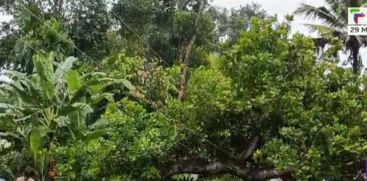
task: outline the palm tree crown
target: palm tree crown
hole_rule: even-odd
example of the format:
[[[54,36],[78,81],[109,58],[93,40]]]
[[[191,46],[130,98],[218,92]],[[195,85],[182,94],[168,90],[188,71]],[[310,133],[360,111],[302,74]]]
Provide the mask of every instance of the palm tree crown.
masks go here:
[[[317,7],[310,5],[306,4],[302,4],[295,12],[295,14],[301,14],[313,19],[318,19],[323,21],[323,24],[306,24],[312,32],[317,32],[321,37],[321,41],[316,41],[318,46],[323,46],[333,38],[337,38],[341,40],[344,44],[345,48],[349,54],[348,59],[352,64],[353,72],[359,74],[362,67],[362,60],[359,51],[361,47],[365,46],[367,42],[365,37],[361,36],[348,36],[347,31],[348,11],[348,7],[359,7],[363,6],[366,2],[366,0],[325,0],[326,6]]]

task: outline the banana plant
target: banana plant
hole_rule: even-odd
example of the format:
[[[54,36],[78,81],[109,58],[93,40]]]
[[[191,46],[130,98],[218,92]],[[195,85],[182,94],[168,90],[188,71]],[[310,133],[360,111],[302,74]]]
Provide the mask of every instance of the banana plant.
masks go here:
[[[105,88],[114,84],[122,84],[133,90],[133,86],[126,80],[118,80],[109,78],[103,73],[94,72],[82,76],[76,71],[72,69],[74,63],[77,59],[72,56],[59,63],[55,63],[54,59],[56,55],[52,53],[41,53],[36,54],[33,58],[34,70],[34,74],[28,75],[13,71],[6,72],[11,81],[3,81],[0,85],[0,90],[6,92],[14,101],[10,103],[0,103],[0,134],[14,140],[22,145],[20,149],[23,154],[31,156],[33,166],[37,169],[38,173],[39,179],[43,181],[55,175],[54,170],[54,156],[53,152],[56,146],[66,144],[68,140],[73,139],[88,140],[97,138],[105,132],[103,128],[92,128],[87,123],[88,115],[93,112],[93,105],[104,99],[111,100],[113,96],[104,92]]]

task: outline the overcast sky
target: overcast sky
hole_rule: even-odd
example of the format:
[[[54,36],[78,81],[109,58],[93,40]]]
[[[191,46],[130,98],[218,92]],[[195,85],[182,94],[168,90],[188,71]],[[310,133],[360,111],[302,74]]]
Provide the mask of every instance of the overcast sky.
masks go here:
[[[277,14],[279,18],[283,17],[288,14],[291,14],[303,3],[309,4],[315,6],[319,6],[323,5],[323,1],[321,0],[258,0],[254,1],[250,0],[213,0],[213,4],[217,6],[229,8],[239,8],[242,4],[242,6],[249,3],[255,2],[259,4],[265,9],[268,14],[272,15]],[[305,23],[309,23],[310,21],[301,16],[296,16],[294,21],[292,25],[292,31],[295,32],[300,32],[306,34],[310,34],[306,27],[302,25]]]

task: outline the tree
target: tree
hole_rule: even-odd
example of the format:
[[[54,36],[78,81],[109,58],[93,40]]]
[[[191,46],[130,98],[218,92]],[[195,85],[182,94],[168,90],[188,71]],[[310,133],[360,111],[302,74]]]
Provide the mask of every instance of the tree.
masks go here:
[[[44,3],[38,0],[26,5],[30,11],[13,11],[20,6],[18,2],[9,4],[9,11],[16,15],[14,23],[19,29],[10,28],[0,43],[9,47],[0,47],[1,60],[22,58],[27,64],[19,64],[19,71],[4,71],[11,81],[2,80],[0,86],[0,173],[10,180],[23,165],[33,165],[38,171],[40,180],[55,180],[55,175],[62,180],[175,180],[179,181],[188,180],[206,181],[215,180],[263,180],[280,177],[284,180],[318,180],[326,177],[335,180],[353,180],[362,178],[364,157],[367,152],[366,142],[367,98],[365,92],[367,76],[353,73],[354,68],[338,67],[334,56],[344,45],[334,37],[328,40],[330,45],[319,61],[316,57],[314,41],[300,34],[290,35],[289,23],[279,23],[275,17],[267,17],[258,5],[251,5],[229,12],[208,6],[208,1],[188,0],[179,1],[157,0],[119,0],[111,5],[111,11],[107,12],[106,1],[95,0],[88,3],[80,1],[48,1]],[[74,54],[83,59],[89,57],[98,61],[98,66],[69,56]],[[231,36],[230,40],[221,45],[217,39],[223,35]],[[74,45],[87,53],[75,53]],[[19,41],[13,40],[12,35],[21,36]],[[91,25],[96,27],[93,31],[87,32]],[[112,27],[106,18],[112,17]],[[103,16],[95,17],[97,11]]]
[[[35,74],[27,75],[16,72],[9,72],[8,75],[13,81],[5,83],[1,88],[11,96],[17,98],[14,102],[2,103],[1,112],[0,127],[1,138],[10,141],[13,150],[21,154],[23,160],[30,160],[21,164],[29,164],[33,166],[37,169],[40,180],[54,180],[56,172],[55,167],[55,151],[56,147],[66,144],[70,138],[86,141],[97,138],[105,132],[97,127],[91,128],[91,123],[87,121],[88,116],[93,112],[92,106],[103,99],[109,99],[109,95],[103,93],[105,87],[115,84],[121,83],[121,80],[109,79],[101,74],[93,73],[80,76],[78,72],[71,69],[76,59],[71,56],[64,61],[59,63],[56,69],[52,68],[59,55],[50,51],[50,53],[38,52],[33,59],[33,63],[35,67]]]
[[[87,3],[80,1],[68,1],[60,0],[48,1],[37,0],[33,1],[16,1],[6,2],[2,7],[1,12],[15,18],[8,23],[4,23],[3,29],[7,31],[2,32],[5,37],[1,37],[0,42],[8,46],[2,46],[1,51],[8,51],[13,49],[15,55],[10,58],[9,53],[1,56],[1,65],[5,65],[10,69],[22,70],[32,74],[32,58],[33,50],[28,47],[32,47],[35,49],[53,49],[54,52],[64,53],[66,55],[71,55],[70,52],[75,56],[85,59],[96,61],[95,59],[101,59],[110,53],[107,44],[107,32],[110,27],[109,15],[107,11],[107,1],[103,0],[94,0]],[[22,45],[25,43],[32,46]],[[40,40],[37,42],[33,41],[36,39]],[[53,24],[47,21],[51,21],[55,24]],[[16,44],[18,46],[10,46]]]
[[[349,53],[348,61],[352,63],[353,71],[355,74],[359,74],[362,67],[362,60],[359,52],[360,48],[365,45],[365,41],[364,37],[360,36],[348,36],[346,30],[348,22],[348,7],[361,7],[365,1],[363,0],[352,1],[344,0],[340,1],[334,0],[327,0],[326,2],[327,6],[315,7],[311,5],[303,4],[295,11],[295,14],[300,14],[305,15],[313,19],[318,19],[322,20],[324,24],[307,24],[311,31],[317,32],[321,35],[322,39],[317,39],[316,43],[323,48],[328,41],[330,43],[333,37],[337,37],[345,44],[345,48]]]
[[[15,60],[13,63],[14,68],[23,72],[30,74],[33,73],[34,65],[32,60],[37,51],[42,51],[49,52],[53,51],[55,55],[55,61],[60,62],[66,58],[66,55],[70,55],[74,49],[74,44],[63,31],[60,23],[53,19],[41,23],[38,27],[33,27],[36,28],[29,31],[18,39],[14,48]],[[27,13],[29,16],[33,15]]]
[[[366,150],[362,143],[366,139],[362,136],[364,113],[363,109],[365,92],[358,88],[364,80],[356,77],[350,69],[338,68],[335,63],[325,62],[321,64],[317,64],[312,40],[300,35],[295,35],[289,41],[288,28],[286,24],[274,24],[271,20],[265,21],[253,20],[250,30],[242,34],[236,44],[222,57],[221,66],[194,69],[187,85],[187,98],[183,103],[171,102],[167,104],[169,113],[176,121],[182,135],[175,148],[169,153],[171,159],[166,161],[160,172],[163,179],[173,175],[187,173],[203,175],[213,175],[226,173],[234,175],[245,180],[263,180],[277,177],[281,177],[285,180],[293,178],[300,180],[312,180],[327,177],[332,179],[343,178],[349,181],[357,175],[357,171],[350,175],[350,170],[364,167],[360,163],[353,160],[361,160]]]
[[[228,38],[228,40],[230,45],[236,42],[238,38],[242,32],[248,30],[250,23],[251,18],[256,17],[260,19],[264,19],[268,16],[265,10],[263,10],[260,4],[253,3],[242,6],[238,9],[220,9],[215,7],[211,7],[208,11],[215,20],[217,25],[219,36]]]
[[[13,35],[7,35],[0,40],[0,47],[2,47],[0,50],[0,69],[8,68],[11,67],[11,62],[15,62],[11,59],[14,59],[14,54],[13,50],[16,42],[16,40]]]
[[[185,89],[186,83],[188,76],[188,68],[194,64],[193,61],[195,61],[191,55],[192,53],[196,53],[195,50],[199,50],[203,43],[199,42],[195,43],[197,37],[205,37],[202,32],[210,32],[210,29],[206,29],[205,27],[208,23],[205,22],[207,16],[210,16],[215,23],[216,23],[218,34],[215,35],[216,38],[229,36],[229,40],[228,42],[231,46],[237,39],[240,34],[248,28],[251,17],[257,17],[263,19],[266,17],[265,11],[261,9],[261,6],[257,4],[248,5],[239,9],[240,10],[233,9],[230,15],[227,14],[226,10],[221,11],[211,6],[207,11],[207,6],[208,6],[206,1],[199,1],[195,4],[194,2],[188,1],[186,3],[193,3],[193,9],[196,9],[195,18],[194,24],[188,23],[181,27],[184,31],[179,35],[189,35],[186,37],[181,37],[181,44],[180,52],[178,60],[182,67],[182,71],[180,84],[179,99],[183,100],[185,93]],[[208,42],[203,46],[211,47],[206,49],[208,51],[216,51],[216,48],[212,46],[210,42]],[[207,59],[208,56],[202,56],[201,59]],[[190,31],[192,26],[195,27],[191,33]],[[187,4],[183,6],[187,9]],[[178,18],[184,18],[178,16]]]
[[[86,2],[82,0],[81,1],[77,1],[68,1],[66,5],[64,5],[68,7],[68,11],[69,15],[65,17],[65,22],[64,24],[66,31],[67,29],[71,38],[75,43],[79,50],[75,52],[78,57],[82,57],[88,60],[93,59],[99,60],[103,58],[109,54],[107,42],[107,32],[110,28],[110,17],[108,13],[107,0],[95,0]]]
[[[85,179],[98,180],[102,179],[113,180],[155,180],[159,179],[159,172],[156,167],[159,159],[165,160],[165,154],[172,146],[175,142],[177,133],[170,119],[161,112],[155,110],[162,108],[169,98],[170,100],[169,91],[174,91],[175,87],[170,84],[178,83],[176,79],[165,71],[162,66],[159,66],[154,63],[150,63],[144,67],[144,59],[140,57],[128,57],[125,52],[121,52],[102,61],[102,71],[107,72],[108,76],[117,79],[125,78],[131,81],[134,86],[129,91],[120,86],[109,86],[106,90],[108,93],[113,94],[113,99],[98,108],[104,108],[100,121],[107,129],[107,134],[100,139],[88,143],[81,141],[74,142],[70,145],[59,147],[58,152],[60,156],[58,167],[60,177],[72,179]],[[179,68],[173,70],[175,76],[179,76]]]
[[[111,11],[111,17],[115,19],[121,38],[126,40],[130,44],[125,49],[130,50],[132,46],[145,47],[142,49],[135,49],[132,51],[127,51],[128,54],[134,56],[134,55],[143,56],[150,60],[158,59],[167,66],[179,63],[179,57],[186,51],[182,51],[183,46],[186,47],[192,35],[191,27],[195,25],[196,15],[198,4],[196,0],[186,1],[149,0],[140,1],[122,0],[115,3]],[[215,25],[212,17],[205,12],[207,6],[205,6],[203,15],[199,25],[200,30],[198,33],[197,40],[193,49],[193,57],[201,57],[192,60],[198,61],[198,64],[202,63],[200,59],[205,59],[199,49],[204,49],[207,51],[213,50],[216,45],[215,42],[218,40],[215,31]]]
[[[178,99],[180,67],[164,67],[155,63],[146,63],[142,57],[131,57],[123,52],[104,59],[101,70],[116,79],[127,78],[135,87],[127,91],[119,86],[109,86],[106,90],[114,99],[97,107],[104,109],[99,124],[107,128],[107,134],[99,139],[88,142],[71,140],[70,145],[60,145],[56,151],[60,156],[57,167],[62,178],[78,179],[143,180],[159,180],[179,178],[184,174],[198,174],[198,180],[210,180],[222,176],[223,180],[231,175],[239,180],[262,180],[280,177],[284,179],[311,180],[324,178],[352,180],[359,177],[363,166],[363,156],[366,152],[364,132],[365,118],[365,96],[363,85],[367,83],[364,76],[357,76],[348,68],[337,67],[336,63],[325,61],[317,64],[312,40],[298,34],[289,39],[289,25],[276,23],[274,19],[263,21],[253,19],[250,29],[242,34],[236,43],[220,57],[211,57],[208,65],[191,69],[186,89],[186,98],[181,101]],[[331,57],[338,49],[331,47],[326,54]]]
[[[73,108],[71,104],[63,104],[64,101],[70,97],[64,97],[63,90],[63,85],[62,78],[67,74],[62,72],[63,68],[68,69],[64,71],[69,71],[75,59],[71,58],[67,59],[54,73],[52,64],[55,54],[51,53],[50,55],[44,55],[38,54],[34,56],[34,64],[37,73],[33,74],[28,78],[26,75],[14,72],[9,74],[13,80],[8,86],[3,87],[14,94],[18,99],[16,103],[5,105],[5,109],[2,115],[1,123],[2,127],[1,132],[4,133],[5,138],[14,137],[19,139],[13,140],[12,146],[20,148],[17,150],[24,154],[24,159],[31,155],[32,160],[29,164],[33,165],[38,170],[40,179],[44,180],[47,178],[50,160],[49,156],[52,155],[53,146],[60,135],[65,134],[61,131],[71,123],[71,112],[66,112],[62,113],[58,111],[67,107]],[[79,104],[81,106],[74,106],[74,110],[77,115],[79,111],[86,111],[85,115],[89,113],[90,109],[84,104]],[[11,115],[17,115],[13,118]],[[73,121],[82,121],[73,119]],[[76,101],[74,105],[78,105]],[[76,128],[81,130],[81,127]],[[70,124],[69,129],[72,128]]]
[[[172,29],[172,25],[175,9],[175,5],[174,1],[160,0],[145,0],[141,1],[127,0],[120,0],[112,4],[113,6],[110,12],[111,17],[114,21],[114,25],[122,39],[126,40],[130,46],[125,47],[130,55],[143,55],[150,59],[153,57],[160,58],[162,57],[165,61],[169,62],[168,57],[172,58],[171,51],[166,49],[174,49],[169,46]],[[141,48],[130,49],[131,44]],[[165,48],[166,51],[161,51]]]
[[[1,38],[0,42],[7,45],[6,46],[2,46],[0,50],[5,53],[1,53],[1,64],[5,66],[6,69],[17,70],[31,74],[33,71],[34,67],[32,59],[37,52],[35,51],[44,51],[48,52],[53,51],[56,53],[56,61],[60,62],[73,52],[75,47],[74,44],[65,32],[60,22],[55,18],[50,16],[41,10],[37,3],[14,2],[16,3],[9,5],[11,7],[8,13],[13,16],[14,20],[10,21],[10,23],[4,23],[2,28],[4,31],[4,37]]]

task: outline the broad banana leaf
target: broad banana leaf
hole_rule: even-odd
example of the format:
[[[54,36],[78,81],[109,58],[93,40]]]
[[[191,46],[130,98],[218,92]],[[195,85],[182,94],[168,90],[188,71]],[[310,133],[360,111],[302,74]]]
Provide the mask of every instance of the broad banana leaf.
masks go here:
[[[31,133],[30,136],[29,140],[30,148],[31,151],[35,160],[37,160],[39,154],[42,149],[42,139],[47,133],[47,129],[44,127],[36,127],[38,128],[34,128]]]
[[[52,53],[48,55],[36,54],[34,57],[33,61],[36,71],[37,74],[40,78],[40,87],[42,87],[43,95],[50,101],[52,101],[55,95],[54,89],[53,76],[54,75],[53,66],[52,61],[53,63],[53,53]]]
[[[67,72],[66,79],[68,87],[68,89],[69,93],[73,94],[74,93],[80,89],[81,87],[81,83],[79,73],[75,71],[71,70]]]
[[[70,71],[74,63],[77,59],[78,58],[72,57],[68,57],[65,61],[59,64],[55,72],[54,77],[54,83],[56,84],[62,82],[63,79],[66,73]]]

